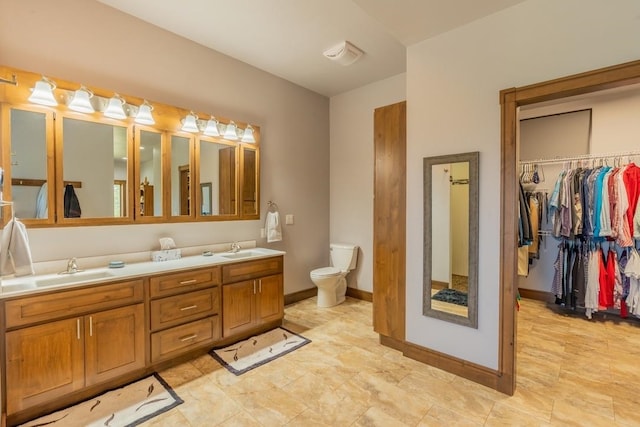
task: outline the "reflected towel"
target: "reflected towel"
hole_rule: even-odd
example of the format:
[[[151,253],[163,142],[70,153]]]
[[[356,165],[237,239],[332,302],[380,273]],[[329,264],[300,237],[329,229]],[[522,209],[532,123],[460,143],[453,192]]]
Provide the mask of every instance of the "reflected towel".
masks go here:
[[[2,232],[0,239],[0,275],[6,275],[15,274],[15,276],[20,276],[34,274],[30,249],[26,228],[24,224],[15,218],[8,222]]]
[[[282,233],[281,226],[279,218],[279,214],[276,210],[276,212],[268,212],[266,218],[266,226],[265,224],[267,238],[267,242],[276,242],[282,240]]]

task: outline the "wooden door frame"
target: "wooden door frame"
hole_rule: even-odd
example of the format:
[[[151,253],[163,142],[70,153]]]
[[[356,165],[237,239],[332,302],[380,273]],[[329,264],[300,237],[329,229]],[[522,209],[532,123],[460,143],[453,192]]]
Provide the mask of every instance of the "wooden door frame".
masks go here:
[[[522,87],[505,89],[500,92],[501,116],[501,189],[500,291],[499,358],[497,389],[511,395],[515,392],[516,376],[516,331],[517,253],[517,227],[518,215],[516,207],[518,198],[517,160],[517,107],[547,101],[640,83],[640,60],[630,62]]]

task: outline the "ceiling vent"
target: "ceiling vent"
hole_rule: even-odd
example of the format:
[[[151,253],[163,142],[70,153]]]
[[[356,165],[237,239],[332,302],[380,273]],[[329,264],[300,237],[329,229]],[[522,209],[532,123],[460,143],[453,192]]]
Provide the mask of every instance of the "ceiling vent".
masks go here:
[[[347,41],[344,41],[324,51],[323,54],[325,57],[342,65],[347,66],[353,63],[361,57],[364,53],[362,50]]]

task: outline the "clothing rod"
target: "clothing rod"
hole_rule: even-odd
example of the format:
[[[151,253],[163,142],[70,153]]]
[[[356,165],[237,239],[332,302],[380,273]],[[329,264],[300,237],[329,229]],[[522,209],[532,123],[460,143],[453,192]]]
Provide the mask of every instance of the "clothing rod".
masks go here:
[[[572,161],[585,160],[589,160],[608,159],[627,156],[640,156],[640,151],[629,151],[627,152],[610,153],[602,154],[590,154],[559,158],[549,159],[537,159],[533,160],[519,161],[520,165],[535,164],[539,165],[542,164],[559,164]]]

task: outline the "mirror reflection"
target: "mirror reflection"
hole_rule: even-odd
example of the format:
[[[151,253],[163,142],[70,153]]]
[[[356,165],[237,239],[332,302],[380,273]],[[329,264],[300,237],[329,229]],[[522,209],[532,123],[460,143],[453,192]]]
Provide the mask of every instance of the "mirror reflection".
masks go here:
[[[242,207],[242,211],[243,215],[257,215],[258,211],[258,206],[257,193],[258,195],[257,180],[258,173],[257,164],[257,155],[256,150],[245,147],[243,149],[243,164]]]
[[[176,135],[172,135],[170,144],[171,150],[171,216],[187,216],[191,215],[191,175],[190,154],[191,138]]]
[[[139,215],[148,217],[159,216],[163,216],[162,205],[162,134],[145,130],[139,130],[139,145],[138,149],[140,186],[139,190]]]
[[[128,216],[127,209],[128,149],[127,127],[118,126],[63,117],[63,132],[64,138],[62,163],[63,177],[63,184],[59,194],[64,204],[64,218],[87,218],[124,217]]]
[[[201,185],[201,195],[200,199],[201,205],[200,216],[220,215],[236,215],[237,178],[236,167],[237,147],[203,139],[199,139],[199,181]]]
[[[478,153],[469,153],[424,159],[425,223],[425,236],[424,314],[468,326],[477,327],[477,236],[478,160]]]
[[[48,177],[49,171],[47,157],[47,142],[46,117],[45,113],[15,109],[11,109],[10,113],[11,129],[10,141],[11,175],[11,198],[14,203],[15,215],[22,219],[49,219]]]

